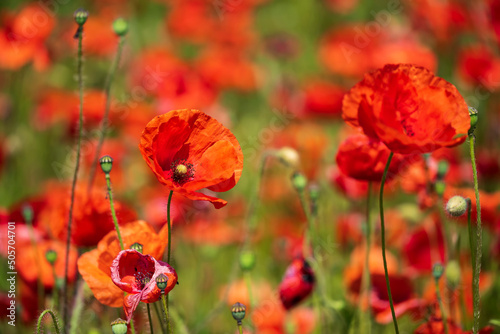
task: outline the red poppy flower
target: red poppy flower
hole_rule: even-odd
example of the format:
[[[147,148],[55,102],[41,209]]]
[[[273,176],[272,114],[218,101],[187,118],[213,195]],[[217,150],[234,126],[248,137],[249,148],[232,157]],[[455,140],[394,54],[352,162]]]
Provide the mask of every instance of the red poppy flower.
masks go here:
[[[375,139],[370,138],[362,134],[357,134],[349,137],[341,143],[337,152],[336,161],[339,168],[345,175],[358,180],[367,181],[381,181],[387,160],[391,152],[383,143]],[[404,157],[396,154],[394,157],[389,169],[389,176],[395,176],[398,172],[403,161]]]
[[[118,240],[116,231],[112,230],[98,244],[96,248],[86,253],[82,254],[78,260],[78,270],[98,301],[103,304],[113,307],[120,307],[123,303],[123,292],[112,283],[110,269],[112,262],[120,252],[120,245]],[[167,242],[167,235],[168,227],[163,228],[158,235],[150,225],[143,221],[137,221],[120,227],[120,231],[125,248],[130,248],[130,246],[137,242],[143,245],[143,254],[148,254],[155,258],[159,258],[163,255]]]
[[[458,71],[462,78],[473,85],[482,85],[487,89],[491,91],[500,89],[500,57],[498,57],[487,47],[483,45],[473,45],[462,50],[459,55]]]
[[[285,309],[290,309],[295,306],[311,294],[315,283],[315,275],[308,263],[304,258],[296,258],[289,266],[286,271],[279,288],[279,293],[281,301]]]
[[[405,154],[430,152],[442,147],[451,147],[462,143],[465,139],[470,126],[470,119],[467,105],[455,86],[440,78],[435,76],[427,69],[409,64],[391,64],[366,75],[362,81],[355,85],[345,97],[343,103],[343,117],[346,122],[355,127],[361,127],[367,136],[380,140],[393,152]]]
[[[163,292],[157,287],[156,279],[161,273],[168,278],[167,285],[164,291],[165,294],[169,292],[175,287],[178,277],[174,269],[168,264],[162,261],[158,261],[150,255],[145,255],[131,249],[127,249],[120,252],[113,262],[111,268],[111,278],[114,284],[124,291],[128,293],[124,299],[124,308],[127,318],[127,322],[129,322],[134,311],[140,302],[151,303],[158,301]]]
[[[190,199],[197,200],[206,200],[212,202],[217,209],[227,205],[227,201],[201,193],[196,191],[205,188],[217,192],[226,191],[234,187],[241,176],[243,165],[243,156],[240,145],[232,133],[213,118],[197,110],[183,109],[185,110],[175,110],[163,115],[158,116],[148,123],[142,135],[140,145],[141,153],[159,181],[170,189]]]

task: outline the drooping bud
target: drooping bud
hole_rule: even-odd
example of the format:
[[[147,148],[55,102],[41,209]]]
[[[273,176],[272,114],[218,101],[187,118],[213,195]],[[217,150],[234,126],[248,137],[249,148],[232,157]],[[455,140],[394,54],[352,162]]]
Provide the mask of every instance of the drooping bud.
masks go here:
[[[246,310],[246,308],[244,304],[238,302],[234,304],[233,305],[231,309],[231,310],[233,318],[239,323],[245,318]]]
[[[120,36],[121,37],[125,36],[128,31],[128,24],[126,20],[122,18],[117,18],[113,23],[113,29],[116,35]]]
[[[445,271],[445,276],[448,283],[451,287],[456,287],[460,283],[461,273],[460,266],[458,262],[459,261],[453,260],[447,264]]]
[[[476,127],[478,120],[478,112],[474,107],[470,107],[469,105],[468,109],[470,118],[470,125],[469,134],[473,133]]]
[[[240,268],[244,271],[249,271],[253,269],[255,265],[256,261],[256,257],[254,253],[251,251],[244,251],[240,256],[239,260]]]
[[[297,172],[293,174],[292,179],[292,183],[295,189],[299,192],[301,192],[306,188],[307,184],[307,178],[302,174],[303,173]]]
[[[88,17],[88,11],[82,8],[78,8],[74,13],[74,18],[76,23],[80,26],[82,26],[86,21]]]
[[[120,318],[119,318],[111,322],[111,326],[113,334],[126,334],[127,332],[127,325],[126,321]]]
[[[52,265],[54,265],[57,259],[57,252],[51,249],[49,249],[45,254],[45,256],[48,262]]]
[[[130,247],[130,249],[135,250],[140,253],[142,254],[143,252],[143,245],[139,243],[135,242],[137,243],[132,244]]]
[[[276,155],[283,164],[287,166],[295,169],[299,167],[298,166],[300,162],[300,158],[298,152],[294,149],[290,147],[283,147],[276,152]]]
[[[108,155],[104,155],[106,156],[101,157],[100,161],[100,165],[102,170],[105,174],[109,174],[112,168],[113,163],[113,159]]]
[[[163,293],[167,286],[168,281],[168,277],[164,274],[161,274],[156,277],[156,284],[157,286],[162,292]]]
[[[451,216],[456,217],[462,216],[467,210],[467,201],[461,196],[452,196],[448,201],[446,205],[446,210]]]
[[[433,266],[432,270],[432,274],[435,280],[439,280],[443,274],[444,272],[444,268],[442,264],[440,263],[435,263]]]

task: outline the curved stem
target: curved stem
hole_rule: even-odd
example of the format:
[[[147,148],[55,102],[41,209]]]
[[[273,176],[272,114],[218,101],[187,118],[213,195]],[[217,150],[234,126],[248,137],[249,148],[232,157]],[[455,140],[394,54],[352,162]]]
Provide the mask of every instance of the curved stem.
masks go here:
[[[58,322],[57,317],[53,311],[49,309],[45,309],[40,315],[38,319],[36,330],[36,334],[43,333],[41,326],[41,321],[42,323],[43,317],[47,314],[49,314],[52,318],[55,330],[57,334],[59,334],[61,333]]]
[[[110,175],[111,174],[107,173],[105,174],[107,186],[108,199],[109,198],[112,217],[115,227],[115,231],[116,229],[118,239],[120,244],[121,250],[124,250],[124,246],[121,235],[115,210],[114,205],[112,191],[111,186]]]
[[[473,171],[474,186],[476,202],[477,219],[476,234],[476,248],[474,272],[473,283],[473,312],[474,316],[473,329],[474,334],[478,333],[479,329],[480,309],[480,305],[479,278],[481,269],[482,247],[482,234],[481,211],[477,172],[474,148],[475,138],[473,134],[469,134],[470,152],[472,169]]]
[[[167,210],[167,214],[168,234],[168,244],[167,263],[171,264],[170,263],[171,255],[171,212],[170,214],[171,208],[171,201],[173,193],[173,191],[170,191],[168,199]]]
[[[83,61],[82,40],[83,34],[79,32],[78,37],[77,74],[79,87],[79,132],[77,144],[76,161],[72,184],[71,191],[70,207],[69,208],[67,230],[65,261],[65,268],[63,282],[63,323],[66,327],[69,309],[68,304],[67,288],[68,284],[69,254],[70,249],[71,237],[73,207],[74,205],[75,191],[79,169],[81,149],[81,141],[83,134],[83,74],[82,76]]]
[[[379,207],[380,211],[381,229],[381,243],[383,260],[385,276],[386,283],[388,295],[391,311],[393,322],[396,334],[399,334],[399,330],[395,313],[394,308],[392,295],[390,285],[386,256],[385,233],[385,227],[383,205],[383,194],[384,186],[386,179],[391,160],[393,156],[393,152],[391,152],[389,156],[386,164],[381,182],[380,188]]]
[[[117,69],[119,65],[124,43],[125,39],[121,35],[118,45],[117,51],[106,80],[105,87],[105,112],[101,124],[101,128],[99,132],[99,138],[97,146],[95,152],[94,157],[92,161],[87,193],[90,193],[95,176],[99,158],[102,148],[104,140],[105,139],[109,121],[109,113],[111,102],[111,86]]]

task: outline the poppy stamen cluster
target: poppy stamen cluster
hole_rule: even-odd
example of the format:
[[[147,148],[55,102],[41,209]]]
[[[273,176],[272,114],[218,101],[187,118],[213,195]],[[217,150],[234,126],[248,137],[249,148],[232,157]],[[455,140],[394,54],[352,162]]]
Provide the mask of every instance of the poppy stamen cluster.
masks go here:
[[[185,159],[177,160],[171,163],[171,179],[179,185],[181,185],[186,182],[194,179],[195,171],[194,165],[190,163],[187,163]]]

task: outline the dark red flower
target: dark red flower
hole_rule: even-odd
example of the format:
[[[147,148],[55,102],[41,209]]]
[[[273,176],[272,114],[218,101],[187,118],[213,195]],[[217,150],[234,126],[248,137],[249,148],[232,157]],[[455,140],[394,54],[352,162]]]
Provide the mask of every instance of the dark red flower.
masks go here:
[[[279,293],[281,301],[285,309],[291,309],[310,295],[314,287],[315,281],[315,275],[308,263],[304,258],[296,258],[289,266],[286,271],[282,281],[279,287]]]
[[[129,322],[134,311],[140,302],[151,303],[158,301],[163,292],[157,286],[156,279],[161,273],[168,278],[167,285],[164,291],[165,294],[169,292],[175,287],[178,277],[174,269],[168,264],[162,261],[158,261],[149,255],[144,255],[132,249],[128,249],[120,252],[111,265],[111,278],[114,284],[124,291],[128,293],[124,299],[124,309],[127,316],[127,322]]]
[[[402,154],[423,153],[431,152],[439,148],[456,146],[464,142],[470,127],[470,119],[467,105],[455,86],[444,80],[435,76],[428,69],[408,64],[391,64],[366,75],[362,81],[355,85],[345,97],[343,103],[343,118],[349,124],[355,127],[361,127],[367,136],[381,141],[393,152]]]
[[[197,200],[206,200],[212,202],[216,208],[220,208],[228,203],[224,200],[197,192],[204,188],[217,192],[226,191],[234,187],[241,176],[243,165],[243,155],[239,143],[230,131],[213,118],[197,110],[184,109],[172,111],[156,117],[148,123],[142,135],[139,147],[144,158],[160,182],[168,188],[190,199]]]

